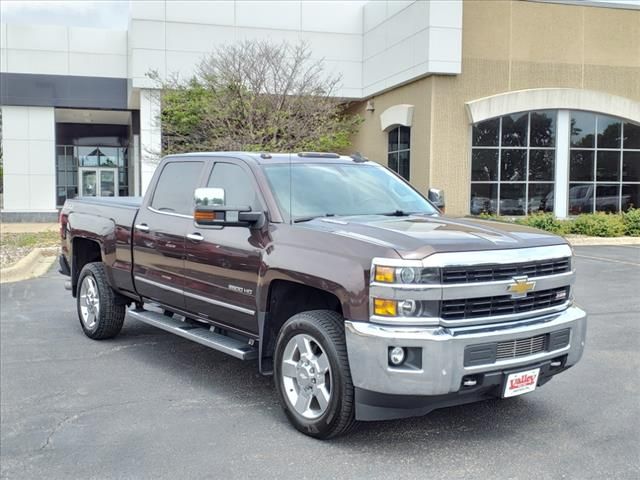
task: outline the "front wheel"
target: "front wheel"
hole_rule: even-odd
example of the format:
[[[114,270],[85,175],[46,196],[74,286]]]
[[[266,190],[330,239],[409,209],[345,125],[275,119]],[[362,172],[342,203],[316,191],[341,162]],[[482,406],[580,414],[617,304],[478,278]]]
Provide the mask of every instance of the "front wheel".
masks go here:
[[[274,377],[281,403],[288,418],[299,431],[314,437],[324,439],[346,433],[355,423],[354,395],[347,355],[344,333],[344,319],[334,311],[319,310],[300,313],[288,320],[280,331],[276,347]]]
[[[97,262],[86,264],[80,274],[78,281],[77,308],[80,323],[85,334],[90,338],[98,340],[111,338],[117,335],[121,330],[126,313],[126,304],[117,302],[117,295],[108,284],[104,264]]]

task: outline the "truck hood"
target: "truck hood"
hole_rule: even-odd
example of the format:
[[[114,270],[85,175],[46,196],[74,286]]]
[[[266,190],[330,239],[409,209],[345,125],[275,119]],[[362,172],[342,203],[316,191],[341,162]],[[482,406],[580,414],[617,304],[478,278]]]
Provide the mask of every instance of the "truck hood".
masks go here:
[[[518,225],[493,221],[447,218],[449,217],[413,215],[404,217],[374,216],[360,216],[317,218],[299,225],[306,228],[319,230],[377,245],[393,249],[404,259],[420,259],[437,252],[473,251],[524,248],[563,244],[567,243],[563,238],[546,232]]]

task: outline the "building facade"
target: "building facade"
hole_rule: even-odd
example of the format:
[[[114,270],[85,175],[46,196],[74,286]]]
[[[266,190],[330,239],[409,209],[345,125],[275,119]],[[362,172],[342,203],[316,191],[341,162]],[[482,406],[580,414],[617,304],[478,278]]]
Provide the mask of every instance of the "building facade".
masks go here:
[[[315,58],[323,58],[327,70],[342,75],[342,86],[336,95],[365,119],[353,142],[353,150],[391,167],[424,192],[431,186],[445,189],[448,213],[458,215],[486,213],[517,215],[551,210],[560,217],[593,210],[617,211],[640,205],[640,8],[628,4],[558,1],[343,1],[236,1],[213,2],[173,1],[131,2],[127,31],[66,27],[2,24],[0,34],[0,92],[4,178],[3,221],[53,218],[65,199],[79,195],[123,196],[143,194],[157,163],[161,146],[161,129],[157,118],[160,108],[157,85],[147,74],[190,76],[201,59],[219,45],[249,38],[308,43]]]

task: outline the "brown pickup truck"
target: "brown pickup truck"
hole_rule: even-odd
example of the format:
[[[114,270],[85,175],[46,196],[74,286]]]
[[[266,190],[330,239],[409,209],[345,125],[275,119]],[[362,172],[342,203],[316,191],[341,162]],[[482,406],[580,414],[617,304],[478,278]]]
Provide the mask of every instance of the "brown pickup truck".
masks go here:
[[[100,340],[118,335],[126,315],[244,360],[255,360],[262,374],[272,375],[284,410],[294,427],[309,435],[325,439],[345,432],[359,420],[378,420],[423,415],[436,408],[528,393],[579,361],[584,348],[587,315],[573,304],[573,251],[561,237],[518,226],[485,221],[445,218],[439,209],[389,169],[363,158],[323,154],[196,153],[166,157],[159,165],[144,198],[79,198],[67,201],[60,214],[62,243],[61,272],[71,278],[66,284],[76,299],[79,321],[87,337]]]

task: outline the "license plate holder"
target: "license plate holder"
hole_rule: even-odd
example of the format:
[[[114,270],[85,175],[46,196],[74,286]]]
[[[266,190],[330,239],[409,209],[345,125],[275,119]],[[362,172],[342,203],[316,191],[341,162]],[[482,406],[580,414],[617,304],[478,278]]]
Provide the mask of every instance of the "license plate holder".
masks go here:
[[[507,398],[517,396],[534,391],[537,385],[540,372],[540,368],[530,369],[506,374],[503,388],[502,397]]]

